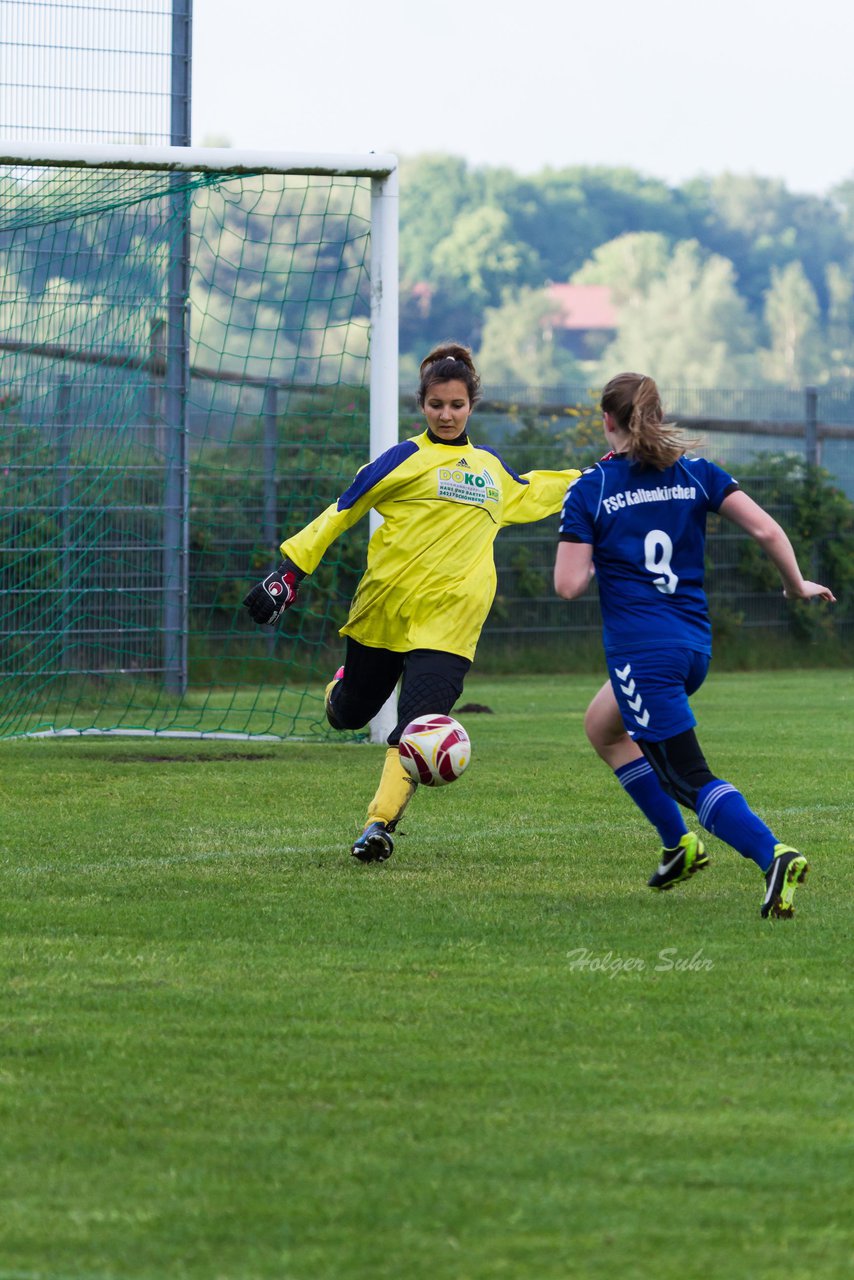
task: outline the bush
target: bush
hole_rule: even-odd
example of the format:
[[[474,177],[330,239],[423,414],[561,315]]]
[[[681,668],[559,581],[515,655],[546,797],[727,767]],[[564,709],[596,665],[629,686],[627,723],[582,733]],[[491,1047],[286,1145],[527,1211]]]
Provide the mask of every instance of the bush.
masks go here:
[[[807,640],[839,640],[854,618],[854,505],[834,484],[826,470],[811,466],[791,455],[771,454],[763,456],[739,470],[741,487],[781,523],[789,535],[805,577],[827,584],[838,598],[834,609],[819,609],[805,601],[786,601],[791,635]],[[745,539],[738,558],[738,569],[745,581],[746,591],[779,591],[779,574],[770,560],[752,539]]]

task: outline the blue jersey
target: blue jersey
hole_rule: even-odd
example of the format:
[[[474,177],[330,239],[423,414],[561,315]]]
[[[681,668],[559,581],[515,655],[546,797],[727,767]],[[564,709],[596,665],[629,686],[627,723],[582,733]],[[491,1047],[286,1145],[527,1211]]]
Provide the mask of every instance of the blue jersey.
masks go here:
[[[614,456],[587,470],[568,491],[561,515],[560,538],[592,545],[603,620],[603,638],[606,651],[682,647],[711,653],[711,629],[703,586],[706,512],[717,511],[724,498],[738,487],[733,477],[705,458],[683,458],[661,471],[629,461],[625,456]]]

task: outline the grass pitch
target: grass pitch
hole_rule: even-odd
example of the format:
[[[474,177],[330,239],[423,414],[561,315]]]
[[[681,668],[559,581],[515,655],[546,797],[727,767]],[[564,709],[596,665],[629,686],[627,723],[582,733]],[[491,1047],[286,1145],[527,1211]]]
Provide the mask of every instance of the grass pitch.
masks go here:
[[[656,837],[583,739],[582,715],[595,677],[470,678],[463,700],[491,706],[493,714],[459,714],[473,738],[474,764],[457,785],[415,796],[390,863],[362,868],[347,853],[380,770],[382,747],[106,740],[13,741],[0,746],[3,1004],[0,1068],[0,1280],[567,1280],[820,1279],[852,1274],[850,921],[854,680],[847,671],[712,676],[694,703],[711,768],[737,785],[783,840],[807,852],[812,867],[790,923],[759,919],[764,882],[753,866],[709,836],[712,868],[663,896],[645,888],[658,854]]]

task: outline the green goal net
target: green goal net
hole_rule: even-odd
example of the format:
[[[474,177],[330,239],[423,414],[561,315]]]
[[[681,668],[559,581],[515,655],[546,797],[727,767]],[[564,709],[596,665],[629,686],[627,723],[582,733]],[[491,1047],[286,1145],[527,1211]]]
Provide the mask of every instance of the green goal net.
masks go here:
[[[299,604],[276,630],[254,627],[240,604],[247,589],[278,560],[278,542],[334,500],[369,456],[372,401],[381,375],[396,407],[396,369],[371,370],[377,315],[376,210],[389,167],[314,163],[255,173],[234,155],[235,171],[166,156],[160,165],[4,161],[0,170],[0,508],[0,736],[97,732],[285,738],[325,734],[322,692],[342,653],[338,634],[363,558],[368,529],[356,529],[305,584]]]

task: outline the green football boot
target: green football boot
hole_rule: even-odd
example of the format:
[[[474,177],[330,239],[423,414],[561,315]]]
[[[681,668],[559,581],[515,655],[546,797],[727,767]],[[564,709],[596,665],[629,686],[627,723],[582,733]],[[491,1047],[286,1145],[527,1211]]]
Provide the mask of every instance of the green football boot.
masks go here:
[[[682,836],[678,845],[673,849],[662,848],[660,865],[648,881],[648,886],[657,891],[667,891],[709,865],[709,859],[697,834],[691,831]]]
[[[790,919],[794,916],[793,898],[797,885],[803,882],[809,869],[807,859],[797,850],[782,844],[776,844],[774,852],[774,858],[766,874],[766,892],[761,908],[761,917],[766,918],[770,917]]]

